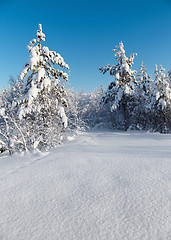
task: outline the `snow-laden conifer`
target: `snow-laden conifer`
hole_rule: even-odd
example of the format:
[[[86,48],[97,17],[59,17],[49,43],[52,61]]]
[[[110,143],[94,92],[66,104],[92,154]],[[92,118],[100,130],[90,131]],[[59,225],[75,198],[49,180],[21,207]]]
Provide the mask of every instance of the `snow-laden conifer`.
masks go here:
[[[138,54],[134,53],[129,56],[131,57],[126,57],[123,43],[121,41],[118,46],[114,49],[116,60],[119,62],[115,65],[109,65],[109,64],[104,67],[99,68],[100,72],[104,74],[108,71],[109,71],[111,75],[115,77],[114,81],[111,82],[105,94],[101,100],[105,103],[111,102],[111,110],[114,111],[120,109],[122,113],[124,124],[124,129],[128,128],[128,118],[129,112],[128,99],[129,97],[129,101],[133,95],[134,91],[134,86],[136,83],[136,79],[135,77],[136,71],[131,69],[132,66],[134,62],[133,63],[134,57]]]
[[[157,65],[155,65],[155,80],[153,92],[153,108],[155,112],[156,118],[156,123],[158,124],[157,128],[160,132],[164,132],[168,130],[168,126],[167,125],[171,119],[170,120],[171,108],[171,89],[169,85],[169,81],[168,78],[165,73],[165,69],[160,64],[160,69],[157,68]]]
[[[140,87],[138,88],[143,90],[142,94],[144,95],[148,95],[148,94],[151,90],[151,75],[148,75],[147,72],[146,67],[143,62],[142,62],[136,77],[137,81],[137,86]]]
[[[19,109],[19,113],[20,117],[26,116],[24,115],[35,111],[40,111],[42,106],[42,102],[40,100],[38,105],[35,105],[35,101],[41,99],[41,95],[52,93],[53,90],[56,95],[57,93],[57,97],[59,108],[60,113],[61,111],[61,106],[67,105],[64,95],[63,81],[68,81],[68,74],[61,70],[55,69],[53,65],[58,64],[61,68],[69,69],[69,67],[64,61],[60,54],[54,51],[50,51],[48,47],[41,47],[41,41],[45,41],[45,35],[42,31],[42,27],[39,23],[39,29],[37,32],[36,39],[33,39],[28,46],[29,51],[30,53],[30,57],[28,62],[25,66],[23,70],[20,75],[21,80],[26,79],[25,85],[22,90],[22,97],[18,101],[19,105],[21,102],[21,108]],[[66,125],[66,120],[65,123]]]
[[[135,87],[135,95],[134,102],[135,100],[134,119],[137,128],[144,128],[149,127],[148,125],[150,120],[151,114],[151,106],[152,86],[152,82],[151,75],[148,75],[147,72],[146,67],[143,62],[142,62],[136,77],[137,81],[137,83]]]
[[[47,145],[55,145],[54,140],[57,136],[61,134],[62,129],[67,127],[67,118],[65,112],[65,108],[67,107],[66,92],[64,86],[68,79],[68,73],[67,73],[61,69],[69,69],[69,66],[65,62],[61,55],[54,51],[50,51],[47,46],[42,46],[42,41],[45,41],[45,35],[42,31],[42,27],[39,23],[39,29],[37,32],[36,38],[31,41],[27,47],[29,51],[30,55],[29,59],[25,66],[20,75],[20,80],[25,83],[20,91],[20,96],[17,100],[12,103],[14,107],[18,108],[18,116],[21,121],[26,120],[28,125],[30,121],[30,133],[28,133],[31,143],[34,147]],[[59,69],[55,69],[55,65],[59,65]]]

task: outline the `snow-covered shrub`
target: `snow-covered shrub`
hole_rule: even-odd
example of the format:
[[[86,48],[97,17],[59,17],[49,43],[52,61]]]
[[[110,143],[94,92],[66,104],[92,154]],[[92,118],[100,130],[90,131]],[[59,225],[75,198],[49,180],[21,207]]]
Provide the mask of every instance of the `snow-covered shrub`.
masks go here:
[[[27,147],[25,137],[23,131],[23,127],[21,126],[19,118],[18,118],[16,113],[13,109],[12,104],[12,100],[14,96],[14,94],[15,93],[11,92],[11,89],[7,90],[4,88],[0,96],[0,141],[1,149],[6,150],[8,150],[10,154],[16,151],[27,150]]]

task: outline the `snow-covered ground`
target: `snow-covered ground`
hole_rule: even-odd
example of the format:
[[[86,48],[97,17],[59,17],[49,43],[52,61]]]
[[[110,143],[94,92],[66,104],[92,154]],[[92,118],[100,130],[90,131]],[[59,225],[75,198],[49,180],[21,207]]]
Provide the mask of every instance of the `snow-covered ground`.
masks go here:
[[[170,193],[171,185],[170,179],[171,173],[171,135],[125,132],[91,132],[78,135],[75,140],[69,142],[53,150],[48,154],[28,154],[24,156],[15,155],[11,157],[0,155],[0,240],[7,240],[100,240],[171,240],[171,235],[170,227],[171,225],[171,208],[170,201],[171,197]]]

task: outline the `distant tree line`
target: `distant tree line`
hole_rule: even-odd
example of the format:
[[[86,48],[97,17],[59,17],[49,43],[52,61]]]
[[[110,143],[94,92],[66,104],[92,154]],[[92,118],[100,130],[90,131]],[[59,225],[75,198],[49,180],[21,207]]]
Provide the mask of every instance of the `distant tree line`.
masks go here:
[[[116,65],[108,65],[99,69],[101,73],[105,74],[108,71],[115,79],[109,84],[108,88],[105,93],[102,97],[101,103],[104,105],[108,104],[112,113],[112,117],[113,127],[117,129],[127,130],[128,129],[141,129],[145,130],[158,131],[161,133],[168,133],[171,129],[171,71],[165,74],[165,70],[161,65],[159,69],[155,64],[155,78],[151,80],[151,75],[148,75],[147,72],[146,67],[143,62],[140,67],[138,73],[134,70],[131,69],[133,63],[134,57],[138,54],[133,54],[128,58],[125,54],[124,46],[121,41],[118,47],[114,50],[116,58],[118,62]]]
[[[46,150],[60,144],[67,136],[73,132],[93,128],[117,129],[124,130],[132,129],[137,130],[145,130],[158,131],[161,133],[169,133],[171,130],[171,70],[167,74],[161,65],[159,69],[155,65],[155,78],[151,80],[151,76],[147,74],[146,68],[143,61],[138,72],[132,69],[133,61],[136,54],[132,54],[128,59],[125,54],[124,46],[122,42],[114,50],[117,62],[117,65],[109,65],[99,68],[100,72],[104,74],[108,71],[113,78],[113,80],[105,91],[102,86],[91,93],[76,92],[72,90],[66,90],[65,85],[68,80],[68,73],[64,71],[69,69],[62,56],[54,51],[50,51],[48,47],[42,46],[42,41],[45,41],[45,35],[42,31],[42,27],[40,23],[36,38],[29,42],[28,48],[30,55],[29,59],[17,80],[11,77],[9,81],[9,85],[8,89],[4,88],[0,95],[0,152],[8,150],[10,154],[19,151]],[[58,64],[58,70],[54,67]]]

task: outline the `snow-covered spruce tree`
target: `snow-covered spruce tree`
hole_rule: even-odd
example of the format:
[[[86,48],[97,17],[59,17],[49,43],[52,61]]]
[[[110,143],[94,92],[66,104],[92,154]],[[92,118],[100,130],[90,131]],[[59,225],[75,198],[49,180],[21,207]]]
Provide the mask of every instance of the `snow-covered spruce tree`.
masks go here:
[[[135,77],[136,71],[131,69],[133,62],[134,58],[137,54],[135,53],[130,55],[130,58],[126,57],[123,43],[121,41],[118,46],[113,50],[115,53],[116,58],[118,62],[116,65],[108,65],[104,67],[99,68],[100,72],[104,74],[109,70],[110,74],[116,78],[110,84],[101,101],[105,104],[109,102],[111,105],[111,111],[115,112],[114,116],[115,118],[114,123],[114,127],[120,128],[126,130],[127,130],[130,124],[129,122],[130,118],[130,108],[134,107],[133,104],[134,85],[136,84],[136,79]]]
[[[161,64],[160,69],[157,68],[157,65],[155,65],[155,77],[153,100],[152,104],[155,118],[154,125],[154,129],[161,132],[161,133],[165,133],[168,132],[170,123],[171,121],[171,87],[170,89],[168,78],[165,73],[165,69],[164,69]]]
[[[20,96],[13,104],[14,107],[18,108],[18,114],[19,118],[24,125],[27,130],[27,138],[28,144],[30,148],[34,148],[51,147],[55,145],[59,142],[63,130],[67,125],[67,118],[65,113],[65,109],[67,106],[66,96],[66,92],[64,87],[64,83],[68,80],[68,74],[59,69],[55,69],[54,66],[56,64],[62,68],[69,69],[69,67],[64,61],[60,54],[54,51],[50,51],[47,46],[42,47],[41,42],[45,40],[45,35],[42,31],[42,27],[39,23],[39,29],[37,32],[36,39],[33,39],[28,46],[30,57],[23,70],[20,75],[20,79],[24,80],[24,84],[20,92]]]
[[[136,126],[141,129],[150,128],[151,114],[151,102],[152,88],[152,84],[151,75],[148,75],[147,72],[146,67],[142,61],[142,63],[136,77],[137,81],[137,85],[135,87],[135,101],[134,116]]]

